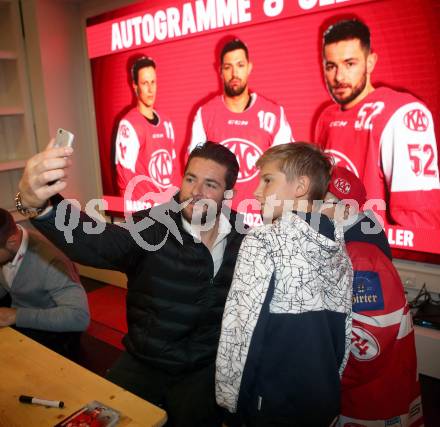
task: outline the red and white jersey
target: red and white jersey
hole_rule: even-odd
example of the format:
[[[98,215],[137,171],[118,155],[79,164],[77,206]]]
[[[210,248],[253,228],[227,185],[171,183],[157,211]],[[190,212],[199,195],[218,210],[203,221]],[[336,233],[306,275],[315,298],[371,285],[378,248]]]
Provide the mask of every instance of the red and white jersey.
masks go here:
[[[124,196],[128,184],[136,176],[138,181],[133,190],[130,200],[137,200],[144,198],[146,194],[161,192],[173,184],[173,173],[176,156],[174,141],[174,133],[171,121],[162,117],[155,111],[159,119],[157,125],[151,124],[135,107],[125,115],[119,124],[116,140],[115,160],[117,176],[117,184],[119,195]],[[125,198],[130,197],[126,193]]]
[[[261,222],[259,205],[252,195],[258,184],[258,171],[255,164],[259,157],[271,146],[286,143],[293,142],[291,128],[287,120],[283,107],[252,92],[251,97],[251,103],[245,111],[239,113],[230,111],[225,104],[223,96],[216,96],[198,109],[192,127],[192,136],[189,148],[189,153],[199,144],[208,141],[222,144],[233,152],[236,156],[240,166],[240,170],[236,186],[237,193],[232,204],[233,208],[246,214],[246,222],[250,225],[255,225]],[[245,202],[248,198],[249,202]]]
[[[378,247],[368,243],[348,242],[347,249],[354,270],[353,287],[353,317],[350,355],[341,380],[341,415],[337,425],[342,427],[381,427],[388,426],[417,427],[423,425],[423,419],[418,378],[414,331],[411,316],[399,275],[392,263]]]
[[[387,223],[418,228],[440,228],[440,188],[437,149],[432,116],[429,110],[412,95],[381,87],[372,92],[360,103],[348,110],[342,110],[339,105],[334,104],[323,111],[318,121],[315,134],[315,142],[332,155],[339,166],[345,167],[355,173],[363,182],[367,191],[367,199],[385,199],[387,212],[377,210]]]

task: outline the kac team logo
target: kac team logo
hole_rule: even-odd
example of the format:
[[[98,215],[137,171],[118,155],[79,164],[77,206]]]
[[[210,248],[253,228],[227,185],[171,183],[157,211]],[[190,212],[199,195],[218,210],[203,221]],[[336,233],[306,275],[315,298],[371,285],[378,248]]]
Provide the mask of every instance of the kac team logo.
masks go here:
[[[171,154],[167,150],[163,149],[159,149],[154,152],[151,156],[148,168],[149,175],[154,184],[163,189],[167,188],[171,185],[172,181],[173,163]]]
[[[237,181],[239,183],[250,181],[259,173],[255,165],[255,164],[261,155],[263,154],[261,149],[255,144],[245,139],[235,138],[227,139],[221,142],[221,144],[230,150],[236,157],[239,164],[239,173]]]
[[[121,122],[119,126],[116,143],[115,164],[119,164],[135,173],[136,169],[136,162],[137,162],[140,144],[136,134],[130,122],[124,119]]]
[[[404,119],[405,126],[409,129],[413,131],[421,132],[425,132],[428,128],[429,124],[429,119],[425,112],[420,109],[413,109],[405,114]]]
[[[350,183],[346,180],[343,178],[338,178],[334,180],[333,183],[336,189],[338,189],[342,194],[347,195],[350,193],[351,187]]]
[[[332,149],[326,149],[325,152],[331,155],[332,158],[334,159],[335,165],[347,169],[353,173],[359,178],[359,174],[357,169],[351,159],[344,154],[336,150]]]
[[[368,331],[362,328],[353,325],[351,336],[351,353],[356,360],[363,361],[370,361],[376,358],[380,353],[380,347],[379,343],[375,337]]]
[[[130,127],[126,125],[128,124],[122,122],[120,127],[119,132],[122,138],[128,139],[130,136]]]

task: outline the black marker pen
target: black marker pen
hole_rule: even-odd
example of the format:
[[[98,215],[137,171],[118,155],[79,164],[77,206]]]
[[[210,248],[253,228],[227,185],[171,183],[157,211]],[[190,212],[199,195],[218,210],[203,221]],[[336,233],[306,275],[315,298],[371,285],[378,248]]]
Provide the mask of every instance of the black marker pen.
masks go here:
[[[24,395],[20,395],[19,398],[20,403],[35,404],[46,406],[48,407],[63,408],[64,406],[64,402],[62,401],[57,401],[41,399],[34,397]]]

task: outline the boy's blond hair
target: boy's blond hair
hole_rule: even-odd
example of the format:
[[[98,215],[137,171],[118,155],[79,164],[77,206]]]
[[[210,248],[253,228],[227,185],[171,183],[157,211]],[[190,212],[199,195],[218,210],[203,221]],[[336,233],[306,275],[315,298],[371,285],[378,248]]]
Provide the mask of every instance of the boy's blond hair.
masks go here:
[[[322,200],[327,191],[333,164],[329,156],[322,151],[319,147],[313,144],[305,142],[296,142],[292,143],[283,144],[272,147],[265,152],[263,154],[255,164],[260,169],[266,164],[270,162],[274,162],[278,163],[279,170],[286,175],[287,181],[291,181],[301,176],[307,176],[310,180],[310,186],[307,196],[308,200]]]

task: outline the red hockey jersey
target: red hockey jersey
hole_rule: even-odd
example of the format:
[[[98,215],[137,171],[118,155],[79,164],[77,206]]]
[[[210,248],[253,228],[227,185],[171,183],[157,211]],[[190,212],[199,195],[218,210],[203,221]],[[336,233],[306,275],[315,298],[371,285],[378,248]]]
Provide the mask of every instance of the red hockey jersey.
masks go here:
[[[423,420],[419,385],[418,381],[414,331],[411,316],[399,275],[390,260],[374,245],[367,243],[351,242],[346,245],[352,263],[354,272],[353,287],[353,315],[351,352],[341,382],[342,391],[341,402],[341,416],[337,425],[347,427],[367,427],[400,426],[415,427],[423,425]]]
[[[161,192],[173,184],[173,173],[176,155],[174,144],[174,133],[171,121],[161,116],[155,112],[159,119],[157,126],[152,124],[135,108],[127,113],[120,122],[116,139],[115,159],[117,178],[117,184],[119,195],[132,200],[141,200],[146,201],[152,199],[147,194]],[[131,180],[134,187],[129,192],[127,187]]]
[[[246,214],[246,222],[250,225],[256,225],[261,223],[259,203],[254,198],[253,193],[258,184],[258,171],[255,164],[259,157],[271,146],[293,141],[292,133],[283,108],[275,103],[253,92],[250,106],[244,111],[240,113],[230,111],[225,104],[223,96],[218,96],[212,99],[198,109],[192,127],[192,138],[189,147],[189,153],[200,143],[208,141],[222,144],[233,152],[236,156],[240,166],[240,170],[236,186],[237,193],[232,204],[233,208]]]
[[[318,121],[315,134],[315,141],[335,158],[336,163],[354,172],[363,182],[366,188],[368,199],[380,199],[386,201],[386,211],[371,204],[372,208],[382,216],[387,223],[417,228],[440,228],[440,187],[438,166],[437,147],[431,113],[424,105],[410,94],[398,92],[382,86],[370,94],[361,102],[349,110],[341,110],[340,106],[335,104],[324,110]]]

